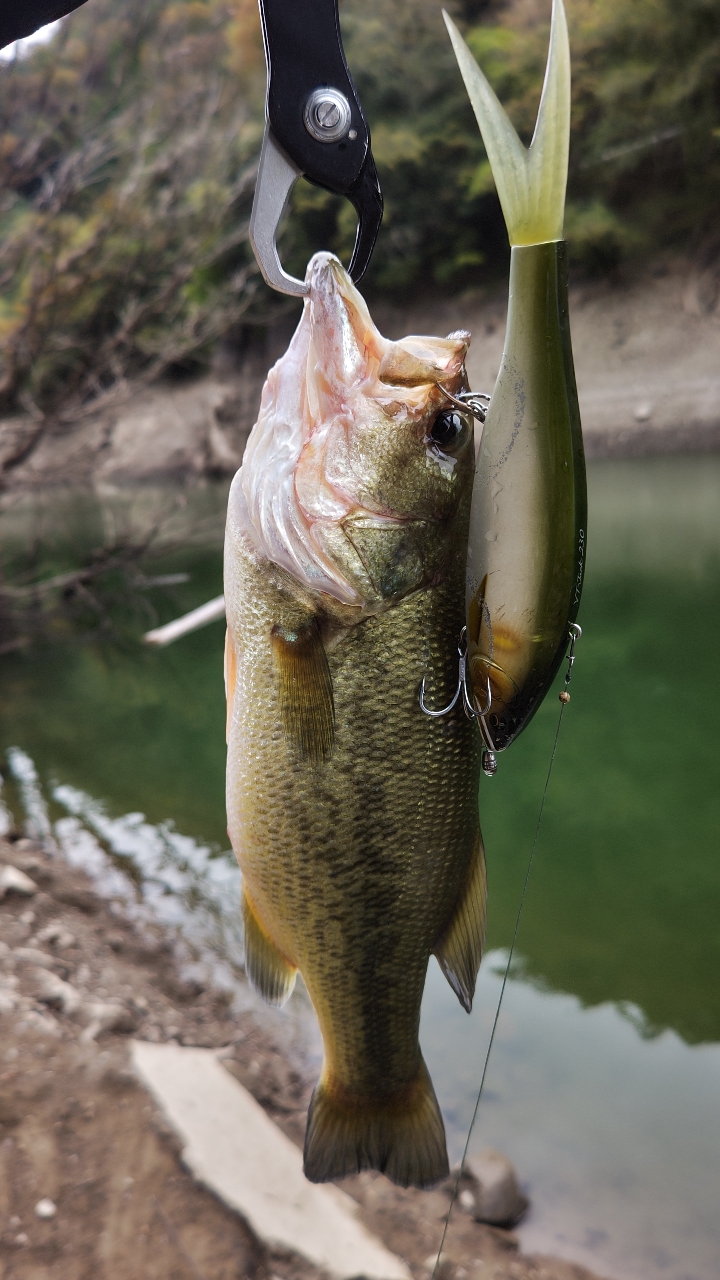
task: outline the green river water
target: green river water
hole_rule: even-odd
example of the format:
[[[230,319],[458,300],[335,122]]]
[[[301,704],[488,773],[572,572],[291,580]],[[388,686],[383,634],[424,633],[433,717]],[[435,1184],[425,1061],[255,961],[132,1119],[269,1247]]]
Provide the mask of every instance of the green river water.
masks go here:
[[[567,1255],[620,1280],[717,1280],[720,1270],[720,755],[717,717],[720,704],[720,458],[669,458],[595,463],[590,469],[589,554],[576,665],[505,1003],[472,1146],[497,1145],[514,1159],[533,1203],[520,1235],[525,1248]],[[237,881],[225,852],[222,627],[218,622],[160,652],[139,645],[140,619],[112,643],[56,641],[1,658],[0,749],[19,748],[4,794],[15,813],[45,804],[60,842],[77,850],[80,835],[100,837],[169,920],[196,908],[197,929],[234,954]],[[432,961],[423,1011],[422,1044],[445,1113],[452,1158],[458,1158],[469,1122],[544,785],[560,705],[552,693],[528,730],[501,760],[497,777],[483,782],[480,799],[490,882],[489,945],[473,1016],[463,1014]],[[65,567],[78,540],[93,541],[113,505],[127,514],[128,498],[106,499],[104,516],[93,501],[72,496],[13,507],[4,515],[6,547],[35,529],[51,570]],[[183,547],[159,567],[188,571],[189,583],[147,593],[163,621],[221,592],[219,545]],[[190,500],[207,515],[221,513],[224,491],[207,488]],[[137,501],[146,509],[160,497],[148,490]]]

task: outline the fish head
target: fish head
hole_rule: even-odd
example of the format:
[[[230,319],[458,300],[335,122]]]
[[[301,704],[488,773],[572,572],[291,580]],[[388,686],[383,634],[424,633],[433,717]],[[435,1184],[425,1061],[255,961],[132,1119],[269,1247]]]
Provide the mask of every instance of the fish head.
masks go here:
[[[270,560],[284,567],[306,587],[368,611],[386,607],[415,589],[438,584],[444,578],[456,539],[458,519],[467,514],[474,467],[473,418],[450,399],[467,386],[464,364],[470,335],[462,331],[445,338],[414,336],[392,342],[380,334],[363,299],[337,258],[327,253],[316,254],[308,268],[309,291],[300,323],[287,352],[270,372],[263,393],[259,417],[248,442],[242,470],[242,486],[255,545]]]

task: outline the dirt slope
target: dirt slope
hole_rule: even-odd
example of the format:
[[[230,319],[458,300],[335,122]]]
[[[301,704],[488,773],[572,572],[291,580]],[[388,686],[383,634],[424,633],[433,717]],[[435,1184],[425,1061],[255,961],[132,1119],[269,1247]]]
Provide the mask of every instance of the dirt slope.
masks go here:
[[[622,283],[595,283],[572,290],[571,315],[582,413],[588,456],[626,456],[665,452],[720,450],[720,275],[713,269],[700,274],[685,263],[657,267],[655,274]],[[0,489],[13,491],[62,483],[92,483],[103,486],[162,479],[189,481],[205,475],[231,474],[239,465],[247,433],[253,424],[266,371],[286,346],[297,318],[293,314],[268,333],[264,344],[239,358],[226,351],[219,355],[214,372],[196,381],[159,384],[148,389],[128,390],[104,410],[71,424],[42,424],[28,417],[0,420]],[[387,336],[398,337],[411,332],[447,333],[465,327],[474,335],[468,365],[472,387],[491,391],[499,368],[505,328],[506,295],[505,289],[396,310],[386,305],[374,309],[376,321]]]
[[[297,1257],[272,1255],[235,1216],[184,1171],[176,1140],[128,1067],[128,1036],[216,1048],[226,1067],[245,1085],[291,1138],[301,1144],[312,1081],[301,1065],[289,1061],[247,1011],[239,1013],[224,994],[181,977],[172,937],[140,917],[128,919],[118,902],[99,897],[86,875],[26,839],[0,840],[0,874],[10,864],[31,878],[38,889],[29,897],[10,891],[0,901],[0,1280],[252,1280],[324,1280]],[[400,1190],[380,1176],[362,1175],[342,1185],[359,1202],[365,1224],[407,1261],[416,1280],[429,1280],[428,1260],[436,1253],[450,1199],[447,1186],[430,1192]],[[459,1206],[449,1230],[440,1280],[594,1280],[588,1271],[565,1262],[522,1256],[512,1232],[478,1224]],[[36,1205],[52,1200],[53,1216],[38,1216]]]

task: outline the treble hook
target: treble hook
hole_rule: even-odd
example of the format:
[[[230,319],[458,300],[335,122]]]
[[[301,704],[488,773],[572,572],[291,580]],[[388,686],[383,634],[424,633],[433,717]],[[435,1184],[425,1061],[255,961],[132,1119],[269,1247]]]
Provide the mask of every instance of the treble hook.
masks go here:
[[[485,422],[491,398],[489,394],[469,391],[460,392],[456,395],[449,392],[446,387],[440,384],[444,394],[456,407],[469,412],[482,423]]]
[[[493,776],[497,770],[496,749],[485,719],[492,703],[492,692],[489,673],[486,678],[486,698],[484,707],[480,709],[474,701],[472,689],[468,692],[467,665],[467,628],[463,626],[457,648],[459,661],[458,680],[455,694],[450,702],[444,709],[432,710],[424,703],[425,679],[423,675],[419,698],[419,702],[422,712],[432,718],[439,718],[451,713],[461,696],[466,717],[477,721],[484,744],[481,760],[482,769],[488,777]],[[575,656],[575,645],[582,635],[582,630],[578,623],[571,623],[568,628],[570,641],[567,657],[568,666],[565,678],[565,688],[559,695],[560,701],[565,704],[570,701],[570,695],[567,689],[571,679]]]
[[[434,711],[425,705],[424,698],[426,676],[423,676],[419,698],[420,707],[425,714],[432,718],[440,718],[452,711],[461,695],[464,695],[464,705],[466,702],[467,696],[465,688],[465,681],[467,650],[466,632],[467,628],[463,626],[457,648],[459,660],[459,671],[457,688],[451,702],[443,709]],[[467,705],[465,709],[467,715]]]
[[[485,746],[481,758],[481,765],[487,776],[493,776],[497,769],[497,764],[492,741],[485,721],[485,717],[492,703],[492,692],[489,675],[487,677],[486,702],[481,710],[474,704],[472,690],[468,691],[467,668],[467,628],[463,626],[457,649],[459,661],[458,680],[455,693],[450,703],[444,709],[432,710],[424,702],[425,676],[422,682],[419,699],[420,707],[425,714],[432,718],[439,718],[451,712],[461,696],[466,717],[477,721]]]

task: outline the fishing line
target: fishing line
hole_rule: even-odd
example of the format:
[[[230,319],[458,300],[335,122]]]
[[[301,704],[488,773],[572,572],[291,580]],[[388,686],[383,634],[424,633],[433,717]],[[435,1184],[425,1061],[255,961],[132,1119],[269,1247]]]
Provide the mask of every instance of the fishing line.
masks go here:
[[[559,695],[561,706],[535,830],[510,947],[485,1058],[479,1087],[460,1163],[453,1187],[450,1204],[431,1278],[436,1279],[453,1210],[464,1171],[471,1139],[478,1113],[511,966],[534,859],[552,772],[555,760],[564,712],[570,700],[568,688],[572,675],[575,658],[575,644],[582,634],[581,628],[576,624],[570,626],[570,644],[567,656],[568,666],[564,682],[564,688]]]

